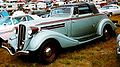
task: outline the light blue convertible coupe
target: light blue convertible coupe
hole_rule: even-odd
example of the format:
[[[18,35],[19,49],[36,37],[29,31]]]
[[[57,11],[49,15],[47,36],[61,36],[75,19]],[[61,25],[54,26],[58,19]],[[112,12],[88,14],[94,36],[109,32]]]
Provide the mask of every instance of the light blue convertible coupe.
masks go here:
[[[70,4],[62,5],[58,7],[52,9],[50,13],[44,18],[40,18],[33,28],[31,25],[30,27],[26,25],[20,24],[18,28],[15,28],[14,32],[13,33],[9,38],[8,40],[8,44],[4,43],[3,42],[2,47],[6,48],[12,56],[13,55],[17,55],[22,53],[26,53],[28,54],[33,53],[38,59],[44,63],[49,63],[53,62],[56,58],[61,48],[65,48],[82,44],[93,40],[101,37],[103,40],[107,40],[108,39],[113,35],[116,33],[114,32],[116,27],[114,24],[106,15],[102,14],[99,13],[94,4],[82,3],[73,3],[75,4]]]

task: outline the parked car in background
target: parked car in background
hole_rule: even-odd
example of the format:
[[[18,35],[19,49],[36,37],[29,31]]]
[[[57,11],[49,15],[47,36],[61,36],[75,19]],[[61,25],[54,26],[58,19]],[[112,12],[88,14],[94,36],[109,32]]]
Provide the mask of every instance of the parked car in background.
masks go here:
[[[24,21],[28,21],[35,20],[33,19],[36,17],[34,16],[33,15],[34,18],[31,18],[33,17],[31,15],[18,15],[20,16],[17,15],[15,16],[8,16],[0,19],[0,38],[4,39],[2,40],[7,40],[9,36],[10,33],[11,35],[11,31],[15,28],[13,27],[17,27],[19,24],[23,23],[27,23]]]
[[[22,7],[25,3],[21,2],[23,3],[7,3],[3,2],[5,3],[0,3],[0,5],[1,5],[9,12],[15,11]]]
[[[25,11],[24,13],[22,10],[18,10],[14,12],[13,12],[12,16],[14,16],[25,15]]]
[[[10,16],[9,15],[8,11],[4,8],[3,4],[0,4],[0,18],[2,18],[6,16]]]
[[[95,5],[97,8],[98,9],[102,8],[101,7],[99,4],[95,4]]]
[[[20,10],[17,11],[16,11],[11,15],[14,16],[29,16],[33,18],[34,20],[39,18],[40,17],[36,14],[37,15],[27,14],[26,13]]]
[[[46,12],[48,7],[46,3],[44,2],[33,2],[35,3],[30,2],[30,3],[23,5],[23,10],[24,8],[25,13],[32,14],[38,14],[36,15],[40,16],[44,14],[48,12]]]
[[[19,28],[15,28],[13,34],[9,37],[8,41],[7,46],[4,44],[2,44],[2,47],[6,48],[12,56],[13,55],[18,55],[19,53],[28,54],[33,53],[34,57],[35,57],[39,60],[37,61],[42,61],[42,63],[49,63],[53,62],[56,58],[61,48],[65,48],[74,46],[78,45],[94,40],[98,38],[104,38],[101,40],[107,40],[116,33],[114,32],[116,28],[116,27],[112,21],[105,15],[104,14],[100,14],[94,4],[90,3],[73,3],[75,4],[70,4],[62,5],[52,9],[48,15],[47,18],[42,18],[38,20],[40,22],[35,23],[34,22],[35,26],[30,26],[22,24],[19,25]],[[7,47],[8,46],[10,47]]]
[[[7,11],[3,9],[3,10],[0,11],[0,19],[7,16],[10,16],[8,12]]]
[[[113,15],[120,14],[120,6],[113,4],[109,4],[111,5],[106,5],[99,9],[99,12],[102,13],[103,13],[109,16]]]
[[[39,10],[47,8],[47,4],[43,2],[38,2],[37,5],[37,9],[41,9]]]
[[[113,1],[108,3],[109,4],[114,4],[118,5],[119,3],[117,1]]]

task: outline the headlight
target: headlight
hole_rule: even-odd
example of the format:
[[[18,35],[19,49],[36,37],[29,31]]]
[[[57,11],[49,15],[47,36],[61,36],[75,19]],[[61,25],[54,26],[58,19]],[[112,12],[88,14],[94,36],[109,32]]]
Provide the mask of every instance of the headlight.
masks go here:
[[[16,29],[14,27],[13,32],[16,33]]]
[[[28,33],[30,36],[32,34],[32,30],[29,30]]]
[[[18,27],[14,27],[13,31],[16,35],[18,32]]]
[[[30,27],[30,30],[28,32],[29,35],[37,33],[39,30],[39,28],[37,27]]]

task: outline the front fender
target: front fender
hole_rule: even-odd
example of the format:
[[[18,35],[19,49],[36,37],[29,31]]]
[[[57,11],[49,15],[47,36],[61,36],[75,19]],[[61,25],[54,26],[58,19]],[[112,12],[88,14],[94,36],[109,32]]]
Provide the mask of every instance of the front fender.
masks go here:
[[[34,35],[29,44],[27,50],[34,51],[38,49],[42,44],[43,42],[47,40],[52,38],[57,40],[60,44],[61,47],[63,48],[77,45],[78,43],[79,45],[79,41],[75,40],[64,35],[60,33],[53,31],[47,30],[43,30],[41,31],[35,35]]]
[[[104,19],[98,24],[97,33],[98,35],[102,36],[103,34],[103,30],[106,25],[110,25],[114,31],[116,27],[114,23],[109,19]]]

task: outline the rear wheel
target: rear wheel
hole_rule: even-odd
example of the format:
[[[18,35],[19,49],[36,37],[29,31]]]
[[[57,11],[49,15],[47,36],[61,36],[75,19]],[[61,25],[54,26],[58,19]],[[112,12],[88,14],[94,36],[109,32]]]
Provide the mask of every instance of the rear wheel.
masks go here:
[[[109,40],[111,37],[115,35],[115,33],[110,26],[106,26],[103,30],[103,36],[102,37],[103,41]]]
[[[45,41],[39,49],[37,53],[37,57],[40,58],[38,59],[42,61],[42,63],[48,64],[53,62],[56,58],[58,53],[58,49],[57,48],[56,43],[50,40],[46,41]]]
[[[111,36],[110,35],[109,31],[106,27],[103,31],[103,34],[104,40],[109,40]]]

